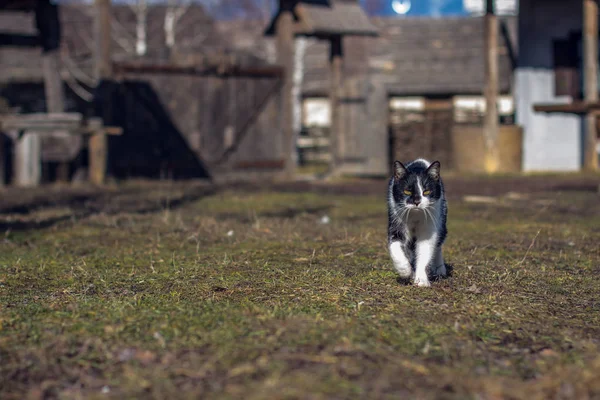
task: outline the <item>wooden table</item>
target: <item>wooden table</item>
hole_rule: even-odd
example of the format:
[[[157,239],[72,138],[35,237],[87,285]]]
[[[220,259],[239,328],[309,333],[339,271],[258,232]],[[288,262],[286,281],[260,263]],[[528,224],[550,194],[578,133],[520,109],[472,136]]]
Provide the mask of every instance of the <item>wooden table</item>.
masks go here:
[[[95,184],[103,184],[105,177],[107,154],[107,135],[121,135],[123,130],[119,127],[104,126],[101,118],[85,118],[79,113],[33,113],[31,114],[10,114],[0,115],[0,132],[16,132],[14,170],[14,183],[19,186],[38,186],[41,180],[41,156],[40,135],[51,135],[59,132],[74,135],[81,135],[88,138],[89,160],[89,180]],[[3,178],[4,156],[2,147],[0,151],[0,181],[3,185]]]

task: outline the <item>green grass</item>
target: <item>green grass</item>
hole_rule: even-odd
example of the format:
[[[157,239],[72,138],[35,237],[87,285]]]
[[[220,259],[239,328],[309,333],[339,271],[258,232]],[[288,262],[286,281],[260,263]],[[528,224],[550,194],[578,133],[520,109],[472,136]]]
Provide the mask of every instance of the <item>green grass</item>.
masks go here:
[[[170,209],[165,207],[154,212],[101,212],[41,229],[7,232],[0,251],[0,399],[45,398],[232,398],[261,399],[316,398],[579,399],[600,397],[600,304],[600,205],[598,194],[579,192],[539,194],[528,200],[502,200],[494,204],[465,203],[457,199],[450,201],[449,236],[445,249],[446,260],[454,265],[454,276],[425,289],[398,283],[387,254],[385,196],[224,191]],[[68,206],[32,210],[30,219],[68,212]],[[330,224],[319,224],[321,215],[330,216]]]

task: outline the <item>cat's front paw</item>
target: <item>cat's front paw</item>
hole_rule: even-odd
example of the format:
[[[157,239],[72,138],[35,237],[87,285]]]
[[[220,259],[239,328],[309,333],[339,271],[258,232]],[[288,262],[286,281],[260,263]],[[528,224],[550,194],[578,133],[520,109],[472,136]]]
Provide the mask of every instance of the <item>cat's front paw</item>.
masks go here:
[[[428,278],[422,278],[424,277],[418,278],[417,276],[414,281],[414,285],[420,287],[430,287],[431,285],[431,284]]]
[[[447,270],[445,264],[443,264],[437,268],[436,273],[436,277],[439,278],[446,278],[447,276]]]
[[[394,263],[394,267],[398,274],[399,274],[400,278],[407,279],[411,277],[413,272],[410,264],[406,263]]]

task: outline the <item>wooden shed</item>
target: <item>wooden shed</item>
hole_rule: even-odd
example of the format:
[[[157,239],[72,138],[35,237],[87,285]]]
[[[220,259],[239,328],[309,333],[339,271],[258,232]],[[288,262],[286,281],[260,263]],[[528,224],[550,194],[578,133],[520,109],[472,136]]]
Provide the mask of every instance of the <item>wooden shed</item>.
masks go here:
[[[342,118],[342,104],[346,104],[351,108],[358,104],[358,112],[351,112],[347,115],[355,115],[357,124],[361,121],[360,110],[364,111],[364,99],[358,98],[348,102],[342,94],[342,85],[350,84],[350,77],[343,76],[344,48],[344,37],[355,36],[375,37],[379,34],[356,0],[279,0],[279,8],[265,32],[267,36],[276,35],[278,63],[283,66],[285,73],[285,80],[283,88],[283,134],[285,138],[285,148],[291,152],[286,162],[286,169],[289,175],[293,174],[295,163],[293,155],[296,150],[296,138],[292,123],[292,108],[293,104],[292,77],[295,47],[294,38],[298,36],[312,37],[329,42],[329,61],[330,71],[329,94],[331,114],[331,124],[329,140],[332,157],[329,170],[329,175],[342,172],[343,164],[347,161],[344,156],[347,150],[347,138],[350,134],[343,129],[358,125],[350,123],[346,126],[342,125],[344,121],[348,122],[348,118]],[[362,91],[358,88],[357,93]]]

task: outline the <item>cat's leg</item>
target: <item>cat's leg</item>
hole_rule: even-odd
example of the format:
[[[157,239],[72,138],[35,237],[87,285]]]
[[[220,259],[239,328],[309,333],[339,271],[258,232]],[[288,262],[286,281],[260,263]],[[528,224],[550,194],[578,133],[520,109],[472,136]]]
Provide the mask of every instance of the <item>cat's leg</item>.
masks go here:
[[[434,257],[431,266],[431,271],[435,273],[436,277],[440,277],[442,278],[447,276],[447,272],[442,252],[442,246],[438,246],[435,251]]]
[[[411,265],[409,259],[405,253],[401,241],[394,241],[390,243],[389,248],[390,255],[392,259],[393,265],[395,269],[402,278],[409,278],[412,274],[412,270]]]
[[[416,247],[416,267],[414,284],[421,287],[429,287],[430,283],[427,270],[432,262],[435,255],[437,238],[435,235],[433,237],[423,240],[417,242]]]

